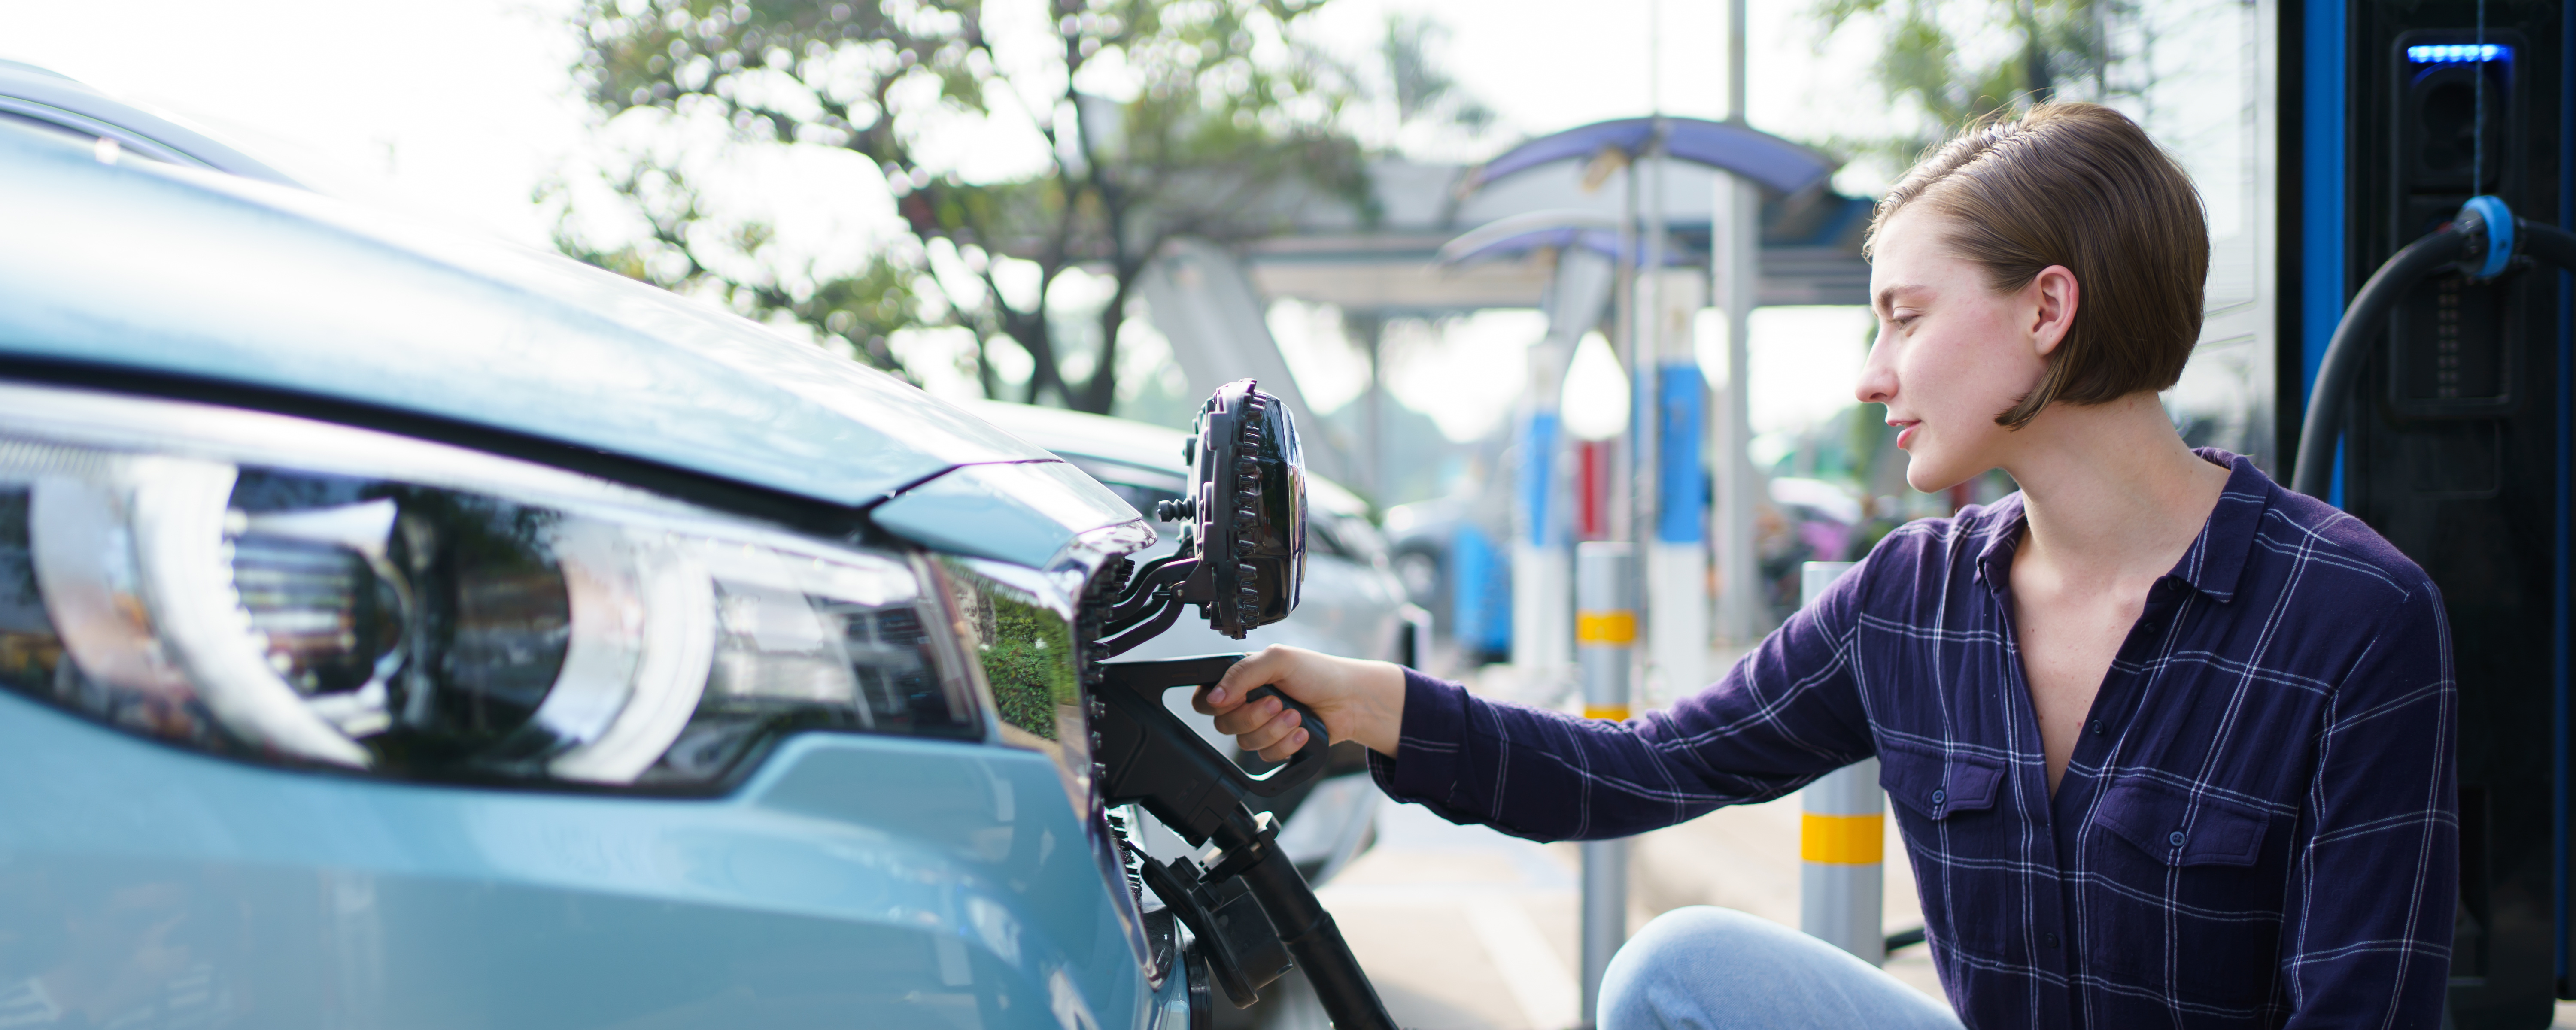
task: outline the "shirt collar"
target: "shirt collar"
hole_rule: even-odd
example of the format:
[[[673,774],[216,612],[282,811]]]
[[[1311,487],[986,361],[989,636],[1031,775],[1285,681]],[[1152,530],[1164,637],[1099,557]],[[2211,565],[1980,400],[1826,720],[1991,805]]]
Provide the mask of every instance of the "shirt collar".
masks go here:
[[[2208,461],[2231,468],[2231,474],[2199,537],[2169,575],[2190,583],[2194,588],[2221,602],[2232,601],[2242,571],[2248,559],[2263,515],[2277,487],[2251,459],[2216,448],[2198,448],[2195,452]]]
[[[2205,460],[2231,469],[2230,477],[2199,536],[2167,577],[2180,580],[2223,603],[2231,601],[2275,485],[2250,459],[2215,448],[2199,448],[2194,451]],[[1963,527],[1970,535],[1969,545],[1977,547],[1976,576],[1992,591],[2000,593],[2009,585],[2009,566],[2027,519],[2022,494],[2016,492],[1990,506],[1974,524]]]

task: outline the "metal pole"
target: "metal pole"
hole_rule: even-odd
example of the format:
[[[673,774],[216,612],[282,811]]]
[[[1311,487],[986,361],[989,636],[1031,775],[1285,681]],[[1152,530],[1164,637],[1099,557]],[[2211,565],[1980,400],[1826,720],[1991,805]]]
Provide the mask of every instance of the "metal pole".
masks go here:
[[[1659,425],[1657,367],[1662,355],[1663,322],[1662,275],[1665,258],[1664,137],[1667,130],[1660,109],[1660,4],[1650,0],[1647,48],[1651,123],[1653,127],[1636,160],[1643,162],[1645,198],[1642,209],[1632,203],[1627,217],[1644,220],[1630,229],[1640,241],[1639,270],[1634,289],[1628,371],[1632,398],[1631,500],[1630,521],[1624,538],[1642,546],[1654,538],[1653,529],[1660,501],[1657,491]],[[1653,610],[1644,611],[1651,634]],[[1633,199],[1636,179],[1633,169],[1630,179]]]
[[[1801,928],[1805,932],[1838,947],[1875,966],[1885,963],[1883,913],[1884,795],[1878,784],[1879,764],[1874,757],[1825,775],[1802,790],[1801,871]],[[1849,562],[1808,562],[1803,566],[1801,607],[1813,603],[1834,581],[1857,564]]]
[[[1747,94],[1747,0],[1729,0],[1728,20],[1728,95],[1727,120],[1740,125],[1746,124],[1748,115]]]
[[[1632,401],[1632,493],[1631,522],[1625,539],[1640,543],[1651,540],[1659,498],[1656,493],[1657,449],[1660,422],[1656,370],[1661,357],[1663,332],[1662,267],[1664,261],[1661,120],[1657,118],[1658,129],[1640,158],[1646,164],[1644,218],[1637,228],[1641,253],[1632,310],[1637,341],[1631,346],[1629,372]]]
[[[1582,677],[1586,717],[1625,720],[1629,714],[1631,657],[1636,637],[1634,545],[1624,542],[1585,542],[1577,546],[1577,654]],[[1582,842],[1581,911],[1582,1014],[1584,1026],[1592,1025],[1603,975],[1611,956],[1626,939],[1628,846],[1625,839]]]
[[[1639,216],[1638,159],[1630,154],[1621,170],[1623,205],[1615,260],[1618,273],[1614,306],[1617,335],[1612,347],[1623,369],[1631,370],[1631,427],[1635,426],[1634,372],[1638,349],[1637,275],[1637,224]],[[1629,432],[1607,442],[1611,459],[1608,478],[1606,531],[1611,539],[1632,539],[1637,433]]]
[[[1361,331],[1369,365],[1369,384],[1366,397],[1368,436],[1367,449],[1368,483],[1373,504],[1381,511],[1394,504],[1387,480],[1385,416],[1384,408],[1385,398],[1382,344],[1385,319],[1375,312],[1369,312],[1354,319]]]
[[[1730,174],[1718,176],[1714,292],[1727,317],[1727,380],[1714,460],[1719,478],[1719,635],[1734,642],[1747,643],[1759,637],[1767,620],[1756,566],[1754,494],[1762,485],[1749,457],[1749,313],[1755,302],[1759,253],[1759,194],[1757,185]],[[1729,77],[1729,121],[1746,123],[1746,0],[1730,0]]]

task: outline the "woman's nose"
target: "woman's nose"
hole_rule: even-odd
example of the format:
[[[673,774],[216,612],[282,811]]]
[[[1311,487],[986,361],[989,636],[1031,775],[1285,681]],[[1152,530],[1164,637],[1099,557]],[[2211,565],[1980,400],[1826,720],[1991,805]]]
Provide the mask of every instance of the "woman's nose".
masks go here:
[[[1863,403],[1885,404],[1894,396],[1897,386],[1896,378],[1886,354],[1883,339],[1872,343],[1855,387],[1855,398]]]

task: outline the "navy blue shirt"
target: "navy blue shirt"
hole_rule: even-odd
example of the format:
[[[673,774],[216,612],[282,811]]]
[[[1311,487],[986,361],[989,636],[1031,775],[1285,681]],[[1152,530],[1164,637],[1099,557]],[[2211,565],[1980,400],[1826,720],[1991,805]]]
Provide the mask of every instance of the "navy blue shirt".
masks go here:
[[[2054,797],[2016,643],[2008,568],[2025,523],[2021,496],[1904,526],[1713,685],[1671,707],[1620,723],[1483,700],[1452,684],[1409,673],[1398,757],[1374,759],[1377,780],[1392,796],[1533,839],[1613,838],[1678,823],[1720,806],[1779,798],[1829,771],[1875,755],[1917,878],[1930,946],[1951,1004],[1970,1027],[2437,1026],[2447,977],[2456,888],[2455,691],[2440,596],[2421,570],[2357,519],[2276,485],[2246,458],[2202,450],[2233,473],[2199,538],[2154,588],[2103,682]]]

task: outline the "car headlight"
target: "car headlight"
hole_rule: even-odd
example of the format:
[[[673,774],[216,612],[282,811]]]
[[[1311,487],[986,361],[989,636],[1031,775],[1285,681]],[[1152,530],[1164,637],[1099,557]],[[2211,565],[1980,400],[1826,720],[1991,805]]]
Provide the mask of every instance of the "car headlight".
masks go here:
[[[532,780],[688,789],[716,785],[781,734],[809,727],[982,740],[989,732],[971,659],[941,571],[916,554],[821,539],[570,472],[423,441],[275,415],[73,391],[0,386],[0,685],[147,735],[221,752],[433,779]]]

